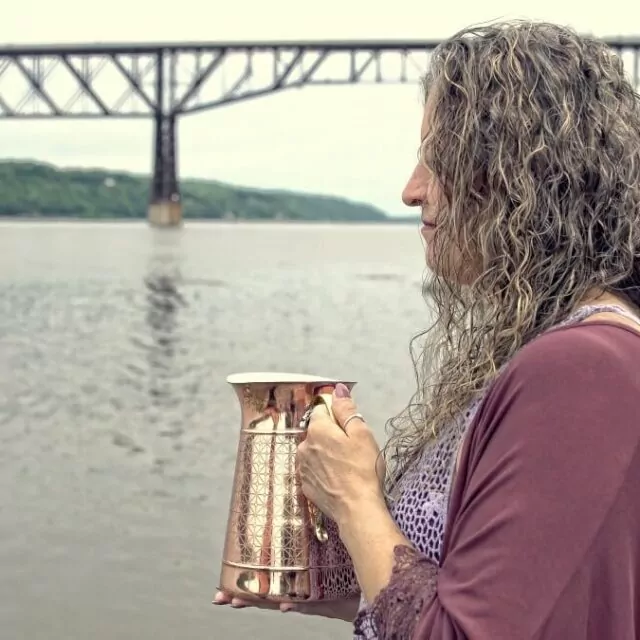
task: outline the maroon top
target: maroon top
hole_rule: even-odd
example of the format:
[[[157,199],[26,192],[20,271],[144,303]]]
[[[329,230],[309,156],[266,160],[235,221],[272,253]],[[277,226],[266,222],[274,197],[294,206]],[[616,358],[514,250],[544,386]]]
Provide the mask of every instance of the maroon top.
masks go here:
[[[640,426],[636,411],[640,396],[640,334],[632,329],[600,320],[552,330],[529,344],[515,356],[488,391],[470,427],[451,494],[440,568],[406,548],[396,549],[399,572],[411,571],[415,592],[402,595],[405,607],[398,607],[399,595],[379,598],[377,614],[380,637],[409,638],[431,640],[633,640],[640,637]],[[406,624],[394,624],[395,612],[402,609]],[[411,624],[409,609],[417,611]]]

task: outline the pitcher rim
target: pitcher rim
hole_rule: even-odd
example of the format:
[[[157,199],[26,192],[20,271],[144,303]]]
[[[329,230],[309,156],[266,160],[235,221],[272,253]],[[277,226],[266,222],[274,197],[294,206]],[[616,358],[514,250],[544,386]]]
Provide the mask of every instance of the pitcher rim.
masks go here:
[[[290,372],[264,371],[254,371],[250,372],[240,372],[229,374],[226,379],[227,383],[232,384],[273,384],[296,383],[322,383],[333,384],[342,383],[346,385],[354,385],[355,381],[318,376],[309,374]]]

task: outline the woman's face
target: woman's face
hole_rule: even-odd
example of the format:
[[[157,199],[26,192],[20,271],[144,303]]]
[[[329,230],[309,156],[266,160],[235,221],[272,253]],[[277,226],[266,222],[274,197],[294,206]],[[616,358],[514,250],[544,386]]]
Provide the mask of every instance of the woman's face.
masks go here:
[[[441,188],[435,175],[422,160],[421,155],[402,193],[402,200],[405,205],[411,207],[419,207],[421,212],[421,233],[426,245],[425,249],[427,266],[438,275],[448,278],[460,279],[461,255],[456,243],[444,237],[441,227],[442,219],[436,219],[446,214],[447,209],[444,202]],[[431,117],[434,101],[433,92],[427,100],[424,110],[421,128],[420,140],[422,145],[429,133]]]

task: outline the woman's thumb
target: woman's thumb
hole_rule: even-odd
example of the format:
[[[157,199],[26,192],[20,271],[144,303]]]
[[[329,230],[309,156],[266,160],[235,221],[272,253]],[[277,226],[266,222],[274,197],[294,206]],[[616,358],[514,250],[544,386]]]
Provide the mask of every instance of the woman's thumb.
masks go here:
[[[349,389],[346,385],[342,383],[338,383],[334,389],[333,394],[334,398],[340,399],[345,398],[350,398],[351,396]]]
[[[348,387],[340,382],[335,388],[333,394],[333,400],[332,411],[335,419],[341,428],[345,429],[345,424],[349,418],[354,416],[358,411],[356,404],[350,394]],[[349,426],[355,423],[349,421]]]

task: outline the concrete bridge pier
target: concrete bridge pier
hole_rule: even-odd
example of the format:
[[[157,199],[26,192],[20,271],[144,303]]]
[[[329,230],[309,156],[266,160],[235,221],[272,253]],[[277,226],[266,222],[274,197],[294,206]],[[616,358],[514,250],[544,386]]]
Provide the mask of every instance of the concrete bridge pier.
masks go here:
[[[155,116],[155,132],[153,176],[151,181],[150,198],[148,208],[148,222],[154,226],[169,227],[181,225],[182,221],[182,205],[177,176],[176,147],[176,117],[172,114],[166,115],[158,111]]]

